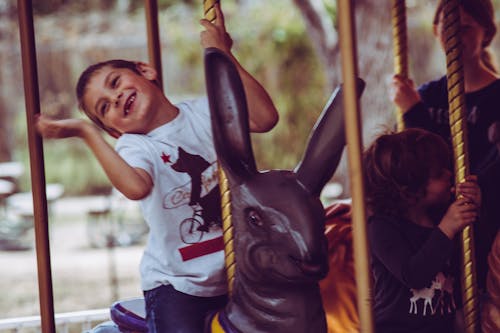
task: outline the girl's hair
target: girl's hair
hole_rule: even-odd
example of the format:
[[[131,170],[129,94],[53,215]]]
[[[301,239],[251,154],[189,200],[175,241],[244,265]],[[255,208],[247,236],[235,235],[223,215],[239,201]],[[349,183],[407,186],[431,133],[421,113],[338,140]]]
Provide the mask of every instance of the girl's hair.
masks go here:
[[[459,4],[463,10],[471,16],[478,24],[482,26],[485,32],[484,36],[482,57],[481,57],[484,63],[488,68],[497,74],[498,70],[495,58],[489,47],[497,31],[496,25],[494,8],[491,0],[460,0]],[[439,0],[439,2],[435,12],[433,23],[436,26],[439,22],[440,16],[444,9],[446,0]]]
[[[408,208],[424,195],[427,183],[432,177],[438,177],[443,169],[450,169],[451,165],[450,148],[440,136],[422,129],[410,128],[397,133],[390,133],[379,136],[369,148],[364,152],[364,173],[367,205],[371,213],[402,217],[406,215]]]
[[[100,62],[92,65],[83,71],[78,80],[76,87],[76,92],[78,103],[79,109],[83,111],[96,125],[104,130],[113,137],[117,138],[121,135],[114,129],[103,124],[100,119],[97,118],[95,114],[92,113],[84,107],[83,100],[84,95],[87,89],[89,83],[92,78],[97,72],[106,67],[115,68],[124,68],[129,69],[139,75],[142,75],[137,68],[137,63],[132,61],[117,59]]]

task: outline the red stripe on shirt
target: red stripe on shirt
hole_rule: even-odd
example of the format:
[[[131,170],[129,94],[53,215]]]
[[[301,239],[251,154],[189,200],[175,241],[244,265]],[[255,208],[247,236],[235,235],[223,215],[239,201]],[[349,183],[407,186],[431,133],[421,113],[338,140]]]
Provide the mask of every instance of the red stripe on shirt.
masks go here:
[[[183,261],[187,261],[196,258],[213,253],[223,250],[224,246],[223,237],[219,235],[219,237],[184,247],[179,249]]]

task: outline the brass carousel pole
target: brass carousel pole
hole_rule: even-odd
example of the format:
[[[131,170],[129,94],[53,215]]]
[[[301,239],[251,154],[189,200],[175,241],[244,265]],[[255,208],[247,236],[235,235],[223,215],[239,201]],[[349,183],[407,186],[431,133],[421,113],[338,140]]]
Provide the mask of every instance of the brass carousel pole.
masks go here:
[[[352,219],[354,260],[357,291],[357,303],[360,322],[360,332],[367,333],[374,331],[371,304],[371,285],[369,265],[369,252],[366,228],[366,219],[364,187],[362,172],[362,144],[360,128],[360,108],[356,86],[356,81],[358,77],[357,58],[357,53],[355,41],[355,29],[352,0],[338,0],[338,16],[340,36],[340,44],[342,63],[342,76],[345,88],[344,102],[346,137],[352,197]]]
[[[215,4],[221,2],[218,0],[203,0],[203,6],[204,16],[208,21],[213,22],[216,18],[216,14],[214,6]]]
[[[409,73],[408,66],[407,28],[406,17],[406,7],[405,0],[392,0],[391,16],[392,26],[393,44],[394,66],[394,73],[400,76],[407,78]],[[399,107],[396,108],[397,130],[400,131],[404,129],[404,125],[402,111]]]
[[[228,283],[228,288],[229,294],[231,297],[234,283],[235,271],[234,241],[231,210],[230,209],[231,200],[228,180],[221,166],[219,164],[218,169],[219,184],[221,195],[222,223],[223,221],[223,234],[225,258],[225,265]],[[220,1],[218,0],[204,0],[203,5],[204,15],[206,19],[212,22],[216,19],[216,15],[214,5]]]
[[[446,51],[449,118],[454,157],[455,184],[462,182],[469,173],[469,164],[468,157],[466,111],[464,85],[464,76],[462,56],[461,52],[462,48],[460,37],[460,18],[459,5],[457,0],[447,0],[443,9],[444,17],[444,30],[446,43],[445,47]],[[466,226],[461,233],[462,253],[462,267],[461,281],[464,315],[465,329],[467,333],[476,333],[478,325],[478,298],[477,294],[473,230],[471,226]]]
[[[158,80],[161,88],[163,88],[162,70],[161,51],[161,46],[159,34],[158,19],[158,9],[157,0],[145,0],[145,8],[147,27],[148,49],[149,60],[150,64],[154,67],[157,72]]]
[[[37,134],[34,126],[36,115],[40,113],[40,103],[38,85],[37,69],[32,4],[30,0],[18,0],[18,7],[23,75],[27,120],[28,142],[30,157],[30,167],[33,198],[35,239],[36,247],[41,324],[42,332],[47,333],[56,332],[55,325],[51,271],[47,203],[46,199],[43,148],[41,137]]]

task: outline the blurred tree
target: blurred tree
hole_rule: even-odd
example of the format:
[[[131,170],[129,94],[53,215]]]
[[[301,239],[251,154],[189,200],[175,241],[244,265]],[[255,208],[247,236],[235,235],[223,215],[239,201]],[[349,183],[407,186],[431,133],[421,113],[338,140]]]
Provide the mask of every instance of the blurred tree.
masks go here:
[[[4,102],[5,100],[0,94],[0,162],[5,162],[11,160],[11,155],[10,134],[11,134],[9,129],[11,123],[9,118],[9,114],[7,111],[7,107]],[[0,69],[0,87],[4,84],[3,74]]]
[[[360,0],[354,2],[354,11],[356,26],[356,32],[355,41],[357,46],[359,75],[366,81],[367,87],[362,98],[361,107],[363,122],[362,130],[364,142],[371,141],[377,128],[394,122],[390,103],[388,99],[385,85],[380,83],[381,79],[386,77],[392,70],[392,62],[385,60],[390,60],[392,55],[391,41],[390,0],[380,1]],[[294,0],[295,5],[299,8],[306,25],[309,37],[313,43],[318,59],[322,62],[327,80],[327,89],[333,89],[342,79],[339,42],[339,37],[336,25],[337,20],[336,1]],[[344,157],[336,173],[336,181],[340,182],[346,191],[343,195],[350,196],[349,190],[346,159]]]
[[[335,0],[278,0],[272,1],[222,0],[228,27],[235,44],[235,52],[247,69],[258,77],[270,92],[280,111],[281,120],[276,129],[264,136],[254,136],[259,163],[264,168],[292,168],[298,159],[311,128],[334,87],[342,81],[340,63]],[[73,88],[80,71],[93,62],[115,57],[147,61],[143,0],[108,0],[104,1],[34,0],[40,87],[43,111],[59,116],[76,114]],[[392,127],[394,122],[393,107],[388,98],[385,81],[392,73],[392,39],[389,0],[359,0],[354,2],[356,24],[359,74],[368,83],[361,103],[364,143],[368,142],[380,131]],[[204,93],[204,83],[198,21],[202,14],[202,1],[159,0],[160,23],[165,90],[174,101],[187,97]],[[6,22],[17,22],[15,0],[0,0],[0,79],[2,85],[0,99],[0,127],[12,122],[15,114],[17,123],[25,124],[24,113],[20,112],[22,103],[22,80],[17,78],[14,83],[10,77],[22,77],[17,69],[19,60],[17,27]],[[408,1],[409,40],[411,73],[415,73],[415,82],[419,83],[436,76],[436,44],[431,32],[430,20],[436,0]],[[48,180],[61,182],[64,174],[73,182],[72,191],[88,191],[101,186],[103,177],[94,177],[98,173],[74,170],[62,173],[58,167],[66,164],[65,159],[75,159],[75,169],[99,170],[98,166],[89,166],[90,158],[79,149],[54,147],[47,142],[46,163],[55,165],[46,168]],[[0,139],[0,151],[8,152],[13,141],[17,143],[13,158],[23,156],[25,148],[18,136],[25,136],[21,129],[14,140],[13,129],[9,127],[10,132],[2,132],[11,142]],[[345,157],[336,176],[344,185],[347,179]],[[12,112],[5,116],[5,108]]]
[[[131,1],[129,0],[104,0],[106,1],[98,0],[75,1],[69,0],[36,0],[32,2],[34,13],[40,15],[50,15],[62,9],[73,9],[82,12],[86,12],[94,10],[108,10],[114,7],[116,2]]]
[[[13,29],[17,27],[11,23],[17,18],[17,14],[15,4],[13,0],[9,0],[4,2],[0,2],[0,42],[4,41],[4,43],[0,43],[0,62],[1,66],[0,71],[0,96],[0,162],[3,162],[12,160],[12,151],[14,132],[12,128],[12,122],[14,111],[12,107],[12,103],[10,103],[8,88],[12,87],[13,83],[9,71],[11,63],[8,59],[12,49],[11,45],[15,42]]]
[[[374,109],[373,100],[381,98],[383,86],[379,84],[370,84],[372,80],[379,82],[380,78],[392,72],[392,63],[380,60],[390,59],[392,50],[391,45],[392,39],[390,10],[391,2],[387,0],[379,1],[360,0],[355,2],[354,10],[356,25],[356,39],[358,54],[358,64],[360,76],[365,80],[370,88],[365,93],[363,99],[370,100],[370,108]],[[330,89],[335,86],[341,81],[340,53],[338,32],[336,28],[336,1],[294,0],[295,5],[299,8],[306,25],[308,33],[318,57],[321,61],[326,72]]]

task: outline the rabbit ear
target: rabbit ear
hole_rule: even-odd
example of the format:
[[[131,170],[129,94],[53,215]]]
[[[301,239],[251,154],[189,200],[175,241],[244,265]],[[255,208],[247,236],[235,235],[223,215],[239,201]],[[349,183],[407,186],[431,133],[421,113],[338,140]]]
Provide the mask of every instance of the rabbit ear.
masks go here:
[[[215,147],[218,158],[229,177],[247,178],[257,172],[255,161],[250,140],[248,115],[246,99],[242,82],[235,66],[229,57],[216,48],[206,48],[205,53],[205,70],[206,84],[211,116],[212,128]]]
[[[308,189],[312,195],[319,196],[321,191],[324,186],[330,179],[334,173],[342,156],[343,149],[346,143],[344,125],[343,94],[341,85],[333,93],[313,129],[311,133],[305,153],[301,161],[295,170],[299,181]],[[357,79],[357,86],[358,98],[360,97],[364,88],[365,84],[363,80]]]

